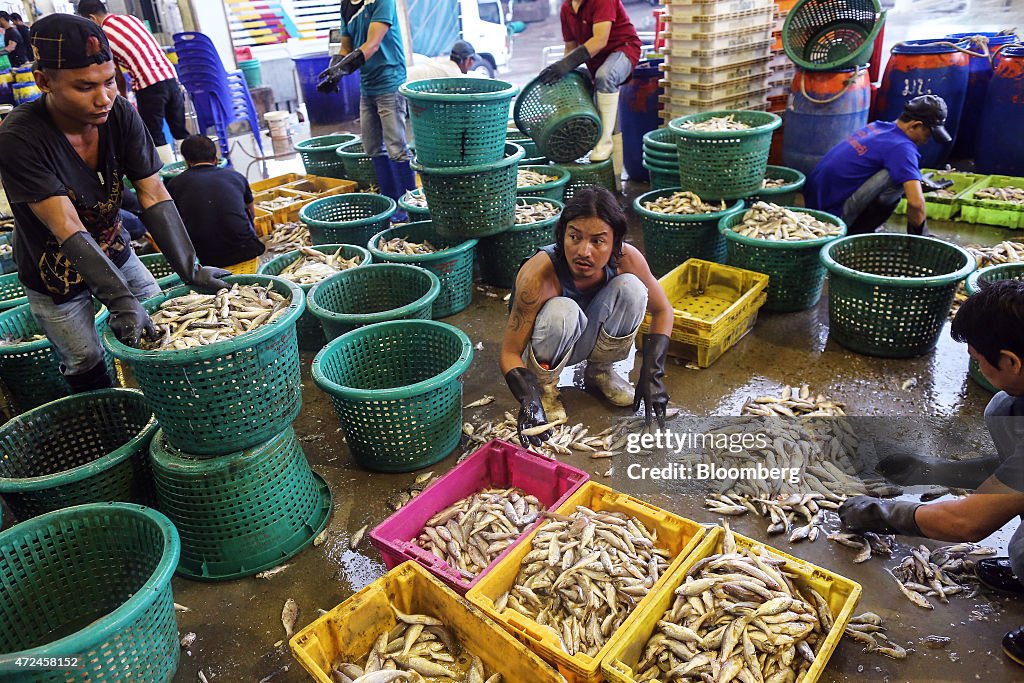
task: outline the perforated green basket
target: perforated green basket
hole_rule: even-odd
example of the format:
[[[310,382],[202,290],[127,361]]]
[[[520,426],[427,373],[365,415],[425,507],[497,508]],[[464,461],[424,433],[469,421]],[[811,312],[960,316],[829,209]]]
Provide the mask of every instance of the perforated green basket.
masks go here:
[[[878,0],[845,0],[839,3],[832,0],[801,0],[787,13],[782,30],[782,45],[787,56],[801,69],[816,71],[829,71],[862,66],[868,62],[876,39],[884,23],[886,13],[882,11]]]
[[[377,262],[403,263],[420,266],[434,273],[440,281],[441,290],[432,307],[432,314],[435,319],[450,316],[468,307],[472,300],[473,266],[474,255],[478,240],[474,239],[465,240],[445,237],[437,233],[434,222],[426,221],[392,227],[375,235],[369,240],[367,247]],[[379,249],[378,245],[382,239],[388,241],[395,238],[404,238],[408,241],[420,243],[427,240],[441,251],[428,254],[409,255],[388,253]]]
[[[163,166],[159,173],[160,178],[165,181],[176,177],[188,169],[186,161],[176,161]],[[228,160],[225,158],[221,158],[216,165],[221,168],[226,168],[228,165]]]
[[[146,507],[122,503],[101,503],[64,508],[16,525],[0,534],[0,591],[4,596],[0,619],[0,670],[12,672],[6,680],[28,683],[118,683],[129,680],[141,683],[167,683],[176,674],[180,653],[170,580],[179,557],[179,538],[173,524],[163,514]],[[15,665],[19,661],[74,655],[82,668],[32,669]]]
[[[349,193],[317,199],[300,209],[299,218],[307,227],[313,244],[352,244],[363,245],[373,235],[389,226],[391,217],[397,208],[395,201],[383,195],[363,193]]]
[[[287,426],[276,436],[251,448],[212,459],[197,458],[172,447],[161,429],[154,438],[150,449],[157,494],[161,510],[173,521],[181,537],[181,557],[177,572],[190,579],[210,581],[227,580],[250,575],[279,565],[303,550],[326,526],[332,507],[329,487],[310,467],[291,426]]]
[[[524,148],[525,158],[534,158],[542,156],[537,149],[536,144],[528,135],[517,130],[508,130],[506,133],[506,142],[513,142]]]
[[[381,263],[332,276],[315,286],[308,299],[308,309],[322,328],[321,337],[330,341],[358,327],[384,321],[404,319],[431,319],[433,304],[441,292],[441,282],[434,273],[416,266],[398,263]]]
[[[423,197],[422,187],[415,190],[409,191],[399,199],[398,203],[399,207],[405,211],[409,217],[409,222],[416,222],[430,220],[429,204],[427,208],[416,205],[409,202],[410,197]]]
[[[519,198],[530,197],[537,197],[560,201],[563,199],[565,186],[569,183],[571,176],[568,170],[559,165],[527,165],[519,164],[519,170],[530,170],[556,179],[546,183],[534,185],[523,185],[517,186],[516,193]]]
[[[275,321],[230,339],[204,346],[178,350],[143,350],[123,345],[108,328],[103,335],[104,346],[130,367],[150,406],[168,439],[175,447],[192,454],[215,456],[251,447],[281,433],[298,415],[301,405],[300,361],[294,324],[306,307],[301,287],[281,278],[264,275],[236,275],[223,278],[228,283],[270,285],[290,301],[286,311]],[[193,293],[189,286],[181,286],[143,302],[144,309],[153,313],[165,300]]]
[[[295,149],[301,157],[306,173],[310,175],[340,179],[346,179],[345,169],[343,161],[335,152],[344,144],[360,140],[359,136],[352,134],[333,134],[308,139],[296,144]]]
[[[556,162],[569,162],[580,158],[591,150],[601,136],[602,128],[599,114],[593,102],[593,89],[588,78],[579,72],[573,71],[553,85],[544,85],[536,78],[524,87],[514,106],[514,119],[519,130],[528,135],[535,141],[539,154]]]
[[[558,215],[538,222],[518,225],[510,230],[481,240],[478,249],[481,276],[484,282],[493,286],[505,288],[512,288],[522,262],[535,254],[538,249],[555,242],[555,227],[564,208],[564,202],[543,197],[520,198],[521,202],[545,202],[556,205],[560,210]]]
[[[357,182],[359,190],[366,191],[374,187],[379,187],[375,169],[371,157],[365,153],[361,140],[357,139],[343,144],[335,150],[335,154],[341,159],[345,178]]]
[[[965,283],[965,288],[968,295],[972,296],[979,291],[982,283],[988,283],[1003,280],[1024,280],[1024,263],[1007,263],[988,267],[977,270],[968,277]],[[969,373],[971,378],[983,388],[995,394],[999,390],[987,380],[981,372],[977,362],[972,357],[969,362]]]
[[[137,257],[156,279],[161,291],[181,284],[181,279],[174,271],[162,253],[154,253]]]
[[[462,427],[462,374],[468,369],[473,357],[472,343],[466,334],[455,327],[435,321],[409,320],[378,323],[349,332],[328,344],[313,361],[312,376],[318,387],[330,396],[355,462],[368,469],[387,472],[407,472],[432,465],[445,458],[459,443]]]
[[[650,186],[653,190],[673,188],[678,186],[679,179],[677,170],[674,169],[670,171],[662,169],[661,167],[652,165],[645,160],[642,165],[648,170],[650,178],[649,179]]]
[[[612,158],[604,161],[592,163],[587,159],[582,159],[572,163],[560,164],[570,173],[570,179],[564,189],[564,201],[568,202],[577,191],[590,186],[602,186],[615,194],[616,186]]]
[[[899,358],[921,355],[933,349],[946,321],[958,283],[976,269],[976,261],[971,254],[959,246],[934,238],[895,234],[866,234],[846,237],[832,242],[822,249],[820,257],[829,272],[829,304],[830,335],[846,348],[868,355]]]
[[[4,311],[28,303],[24,287],[18,278],[18,273],[16,272],[0,276],[0,311]]]
[[[764,179],[785,180],[786,184],[780,187],[762,188],[747,199],[747,204],[752,205],[758,201],[770,202],[782,206],[792,206],[795,202],[796,195],[801,191],[806,181],[806,176],[800,171],[796,169],[782,166],[767,165]]]
[[[720,219],[742,210],[745,203],[740,199],[724,210],[709,213],[688,215],[659,213],[646,208],[645,204],[678,192],[680,188],[669,188],[649,192],[636,198],[633,203],[634,210],[640,217],[644,238],[644,252],[652,271],[657,277],[661,277],[689,259],[694,258],[724,264],[726,255],[726,242],[718,227]]]
[[[643,143],[644,151],[669,156],[674,159],[677,158],[678,151],[677,150],[678,135],[671,129],[667,127],[663,127],[648,132],[643,137]]]

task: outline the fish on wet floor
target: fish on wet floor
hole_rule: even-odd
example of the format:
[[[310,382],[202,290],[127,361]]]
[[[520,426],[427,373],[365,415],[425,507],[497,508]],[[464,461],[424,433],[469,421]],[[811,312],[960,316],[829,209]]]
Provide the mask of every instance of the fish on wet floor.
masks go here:
[[[295,627],[299,614],[299,608],[297,602],[292,598],[288,598],[283,605],[281,616],[281,621],[286,634],[286,638],[291,638],[295,632]]]
[[[368,525],[364,525],[355,532],[351,537],[349,545],[350,549],[355,550],[361,543],[366,532],[368,528]]]

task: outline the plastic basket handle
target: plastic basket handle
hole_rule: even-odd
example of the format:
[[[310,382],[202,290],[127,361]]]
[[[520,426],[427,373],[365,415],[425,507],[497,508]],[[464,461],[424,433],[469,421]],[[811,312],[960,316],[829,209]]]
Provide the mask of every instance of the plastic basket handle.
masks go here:
[[[806,99],[814,104],[823,105],[828,104],[837,100],[846,94],[850,88],[857,80],[866,67],[861,66],[856,69],[854,73],[846,80],[843,89],[834,96],[821,100],[816,99],[809,96],[806,91],[806,75],[800,79],[801,95]]]
[[[508,623],[510,627],[521,632],[522,635],[537,643],[542,643],[544,640],[544,635],[551,633],[540,626],[535,622],[524,617],[519,613],[512,610],[512,614],[508,615]]]

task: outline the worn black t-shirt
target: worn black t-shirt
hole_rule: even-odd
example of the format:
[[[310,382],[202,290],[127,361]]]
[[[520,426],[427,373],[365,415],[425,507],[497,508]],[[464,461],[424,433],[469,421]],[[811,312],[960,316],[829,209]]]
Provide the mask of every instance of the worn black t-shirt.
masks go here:
[[[99,127],[98,169],[90,169],[53,121],[45,107],[46,95],[38,99],[18,106],[0,125],[0,176],[15,218],[14,249],[20,280],[28,288],[50,295],[56,303],[64,302],[85,288],[85,283],[60,250],[57,240],[28,206],[54,196],[68,196],[74,206],[82,223],[116,266],[122,265],[131,253],[128,236],[122,227],[119,213],[123,193],[122,176],[134,181],[152,176],[161,169],[162,163],[138,114],[126,99],[118,96],[106,122]]]
[[[5,30],[4,36],[5,46],[13,42],[17,44],[17,49],[8,54],[11,65],[15,67],[20,66],[31,59],[27,56],[30,54],[28,46],[23,36],[16,26],[12,25]]]
[[[265,247],[256,236],[246,208],[254,199],[248,183],[241,174],[231,169],[212,166],[197,166],[189,169],[165,183],[177,206],[200,261],[203,265],[221,267],[233,265],[255,258],[264,253]]]

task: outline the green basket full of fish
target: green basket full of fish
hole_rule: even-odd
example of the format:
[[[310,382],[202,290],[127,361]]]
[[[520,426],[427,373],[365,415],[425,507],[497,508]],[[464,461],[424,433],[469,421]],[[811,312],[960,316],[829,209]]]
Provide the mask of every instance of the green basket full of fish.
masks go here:
[[[958,215],[961,210],[961,198],[971,195],[980,182],[986,180],[988,176],[978,174],[929,169],[920,169],[923,175],[931,175],[933,180],[950,180],[953,184],[948,187],[924,193],[926,215],[929,220],[950,220]],[[895,213],[900,214],[905,214],[907,209],[907,203],[905,198],[898,203]],[[1024,178],[1020,183],[1024,187]]]
[[[597,142],[602,132],[601,120],[593,101],[593,90],[588,77],[578,72],[572,71],[553,85],[546,85],[535,79],[525,86],[516,101],[513,111],[516,126],[534,141],[540,156],[546,157],[558,163],[572,161],[581,157],[591,150]]]
[[[295,323],[306,307],[301,286],[279,277],[263,275],[237,275],[224,278],[230,289],[213,294],[201,294],[184,285],[142,302],[160,331],[160,336],[135,348],[122,344],[108,328],[103,335],[104,346],[130,368],[171,445],[188,453],[213,456],[248,448],[278,435],[297,417],[301,406],[300,366]]]
[[[768,165],[762,183],[762,188],[746,199],[748,206],[760,201],[776,204],[780,206],[793,206],[796,202],[796,197],[805,185],[806,177],[802,172],[796,169],[783,166]]]
[[[312,244],[356,244],[362,246],[375,234],[389,226],[391,217],[396,211],[397,205],[395,201],[383,195],[367,193],[349,193],[317,199],[303,207],[299,213],[300,221],[308,228]]]
[[[409,218],[409,222],[417,222],[430,220],[430,213],[428,204],[421,187],[416,189],[408,191],[399,199],[398,204],[400,208],[406,212]]]
[[[564,198],[564,189],[571,177],[569,171],[558,165],[525,165],[521,164],[518,169],[516,194],[519,198],[528,197],[539,197],[560,201]]]
[[[359,140],[359,136],[352,134],[333,134],[313,138],[302,141],[295,145],[295,149],[299,154],[307,174],[338,179],[346,179],[345,170],[343,160],[336,152],[342,145]]]
[[[365,151],[361,140],[357,139],[341,145],[334,152],[341,160],[343,168],[344,178],[357,182],[359,190],[364,192],[379,187],[378,181],[372,159]]]
[[[1024,280],[1024,263],[1007,263],[988,267],[977,270],[968,277],[965,283],[966,292],[970,296],[976,294],[984,284],[1004,280]],[[983,375],[977,362],[971,357],[969,364],[969,373],[971,378],[983,388],[995,394],[998,390]]]
[[[159,253],[148,254],[137,257],[154,277],[161,290],[165,290],[175,286],[183,284],[180,278],[167,261],[163,253]]]
[[[27,303],[28,301],[25,290],[16,272],[0,276],[0,312],[8,310]]]
[[[821,298],[826,272],[819,259],[819,252],[824,245],[845,235],[847,227],[841,219],[826,213],[803,208],[785,207],[759,202],[746,211],[735,213],[721,219],[719,228],[727,241],[727,265],[767,274],[769,279],[764,310],[780,312],[799,311],[815,306]]]
[[[512,288],[522,263],[536,253],[540,248],[555,242],[555,229],[565,203],[542,197],[521,197],[517,203],[517,225],[510,230],[481,240],[477,250],[480,263],[480,271],[483,281],[495,287]]]
[[[578,192],[590,186],[598,186],[603,187],[613,193],[617,192],[613,164],[611,159],[598,162],[589,162],[589,156],[570,163],[564,163],[560,165],[569,172],[570,178],[564,189],[563,197],[566,203]]]
[[[993,225],[1010,228],[1024,228],[1024,178],[998,175],[986,176],[963,192],[959,197],[962,220],[969,223]]]

